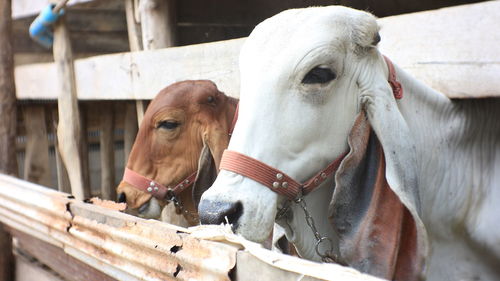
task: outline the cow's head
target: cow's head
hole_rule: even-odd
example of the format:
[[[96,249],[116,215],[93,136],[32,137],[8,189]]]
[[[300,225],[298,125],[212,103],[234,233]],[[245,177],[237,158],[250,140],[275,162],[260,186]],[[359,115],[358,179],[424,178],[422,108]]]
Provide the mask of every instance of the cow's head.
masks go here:
[[[196,205],[195,201],[201,194],[214,180],[223,150],[227,147],[229,139],[228,131],[232,121],[236,106],[238,101],[221,93],[213,82],[205,80],[198,81],[184,81],[173,84],[163,89],[151,102],[146,111],[128,160],[126,167],[132,171],[167,187],[175,186],[191,174],[199,170],[194,189],[198,193],[193,195],[190,189],[186,190],[179,195],[182,205],[191,213],[196,213]],[[147,218],[159,218],[162,208],[166,204],[165,200],[153,198],[151,194],[138,189],[126,181],[122,181],[117,188],[117,193],[120,201],[127,202],[128,212]],[[198,222],[191,217],[186,217],[192,225]]]
[[[259,24],[246,41],[240,53],[241,86],[239,119],[228,149],[260,161],[283,172],[276,174],[276,184],[266,185],[248,176],[222,169],[213,185],[202,197],[199,207],[201,222],[218,224],[228,220],[236,232],[253,241],[262,242],[268,237],[277,214],[289,201],[273,189],[287,188],[280,181],[285,174],[302,183],[323,169],[332,161],[348,152],[335,175],[331,175],[316,189],[304,197],[309,212],[319,233],[333,241],[333,251],[340,261],[362,270],[382,277],[410,279],[420,276],[425,250],[425,232],[418,216],[418,197],[415,172],[415,159],[408,128],[398,109],[388,78],[388,67],[376,46],[380,38],[375,17],[368,13],[338,6],[285,11]],[[321,260],[315,248],[317,241],[301,207],[291,202],[289,210],[276,221],[287,230],[287,238],[295,245],[302,256],[310,259]],[[320,243],[319,252],[329,251],[329,243]]]

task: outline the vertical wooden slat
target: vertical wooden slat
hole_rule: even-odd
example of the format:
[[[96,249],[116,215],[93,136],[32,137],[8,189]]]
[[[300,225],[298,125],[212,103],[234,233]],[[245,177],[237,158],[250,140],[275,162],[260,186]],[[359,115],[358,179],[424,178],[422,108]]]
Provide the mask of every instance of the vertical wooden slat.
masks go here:
[[[129,155],[137,134],[138,128],[136,109],[133,103],[127,103],[125,106],[125,110],[124,131],[124,156],[125,164],[128,160]]]
[[[16,107],[16,96],[14,80],[14,69],[12,43],[12,29],[11,6],[11,0],[2,0],[0,3],[0,173],[10,174],[16,176],[18,173],[17,159],[15,146],[17,114]],[[12,252],[12,239],[9,233],[5,229],[0,223],[0,281],[5,281],[14,280],[14,258]]]
[[[67,169],[71,186],[71,190],[76,199],[82,200],[90,195],[84,184],[89,182],[85,179],[84,164],[82,157],[81,132],[80,116],[78,107],[73,59],[68,29],[65,24],[64,15],[58,21],[54,27],[54,43],[53,50],[60,90],[58,101],[59,118],[57,134],[61,157]]]
[[[164,48],[174,46],[176,43],[176,20],[175,9],[176,4],[175,0],[141,0],[140,3],[141,23],[142,29],[142,38],[144,50],[150,50]]]
[[[27,141],[26,146],[24,173],[24,179],[46,186],[50,186],[52,185],[49,166],[49,155],[48,151],[49,145],[47,135],[45,108],[39,105],[28,105],[23,108],[24,125],[25,125]]]
[[[139,51],[143,49],[141,26],[137,20],[137,18],[140,18],[140,15],[137,10],[135,4],[137,0],[125,0],[125,9],[126,15],[128,36],[129,42],[130,51],[134,52]],[[145,103],[141,100],[136,100],[136,107],[135,111],[137,115],[136,121],[139,126],[143,119],[145,108]],[[126,161],[129,157],[125,157]],[[136,16],[139,15],[139,17]]]
[[[89,194],[85,197],[91,196],[90,172],[89,165],[89,159],[88,136],[88,128],[87,113],[88,111],[86,107],[82,106],[78,106],[80,115],[80,133],[81,131],[80,140],[80,153],[82,164],[83,185],[84,189],[84,194]]]
[[[58,190],[67,193],[71,193],[71,189],[68,174],[62,160],[58,143],[57,135],[58,117],[58,110],[54,110],[52,115],[53,117],[52,127],[52,131],[54,135],[54,145],[56,164],[57,182]]]
[[[114,167],[115,169],[114,156],[114,113],[112,104],[106,104],[108,105],[103,107],[100,113],[100,148],[101,170],[101,198],[108,200],[116,200],[115,181],[114,183],[115,176]]]

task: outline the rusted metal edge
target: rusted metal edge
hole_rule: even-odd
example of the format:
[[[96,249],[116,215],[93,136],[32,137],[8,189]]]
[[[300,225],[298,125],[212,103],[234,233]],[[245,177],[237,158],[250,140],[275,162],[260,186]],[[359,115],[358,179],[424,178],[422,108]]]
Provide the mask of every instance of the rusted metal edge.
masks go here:
[[[180,228],[156,221],[147,221],[114,211],[71,199],[69,195],[52,190],[5,175],[0,175],[0,222],[61,248],[70,255],[119,280],[229,280],[229,272],[235,266],[238,247],[232,245],[193,238],[182,232]]]
[[[152,220],[146,220],[95,205],[74,200],[71,195],[59,192],[8,176],[0,174],[0,221],[10,227],[28,234],[63,249],[65,253],[118,280],[229,280],[234,277],[238,280],[273,280],[277,279],[324,280],[381,280],[352,269],[333,264],[321,264],[269,251],[256,244],[232,233],[229,228],[221,226],[200,226],[187,229]]]

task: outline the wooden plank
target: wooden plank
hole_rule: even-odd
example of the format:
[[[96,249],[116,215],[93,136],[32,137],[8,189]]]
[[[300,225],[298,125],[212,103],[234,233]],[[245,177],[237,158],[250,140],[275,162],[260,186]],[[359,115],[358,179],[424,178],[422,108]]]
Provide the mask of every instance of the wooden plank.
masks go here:
[[[128,34],[130,51],[133,52],[139,51],[143,49],[143,43],[141,26],[137,20],[135,15],[139,14],[136,4],[137,0],[125,0],[125,8],[127,23]],[[137,115],[135,120],[139,126],[142,121],[144,115],[145,109],[144,101],[138,100],[137,99],[135,111]],[[126,149],[126,155],[125,159],[128,159],[128,153]]]
[[[137,116],[135,106],[135,104],[127,103],[125,111],[124,130],[124,161],[126,165],[129,155],[137,134],[138,128]]]
[[[71,188],[67,171],[62,160],[57,137],[55,137],[54,140],[54,144],[56,163],[57,182],[57,186],[59,191],[67,193],[71,193]],[[52,111],[52,131],[55,136],[57,136],[58,118],[58,113],[57,109]]]
[[[0,281],[9,281],[14,279],[14,273],[13,269],[14,265],[14,257],[12,253],[12,239],[10,233],[7,231],[2,223],[0,223]]]
[[[0,173],[10,174],[16,176],[18,172],[15,144],[17,120],[16,101],[16,96],[14,80],[14,68],[12,44],[11,40],[12,34],[11,0],[0,1]],[[14,279],[14,275],[13,268],[14,258],[12,254],[12,240],[10,235],[4,228],[3,224],[0,223],[0,281],[9,281]]]
[[[500,71],[500,33],[491,32],[491,26],[500,26],[500,1],[491,1],[478,4],[460,6],[433,11],[398,16],[380,20],[382,31],[381,50],[404,69],[422,81],[451,98],[499,96],[500,82],[497,78]],[[220,89],[233,96],[238,96],[239,84],[238,59],[239,51],[244,39],[239,39],[220,42],[142,52],[118,54],[84,59],[75,62],[79,99],[152,99],[160,89],[176,81],[187,79],[210,79],[215,81]],[[18,88],[18,98],[48,97],[53,96],[53,92],[49,91],[50,85],[45,86],[51,79],[51,65],[16,67],[16,84]]]
[[[101,198],[107,200],[116,200],[115,179],[114,143],[114,118],[113,105],[110,103],[105,103],[101,105],[100,120],[101,125],[100,132],[100,149],[101,171]]]
[[[11,231],[18,241],[18,247],[44,264],[63,277],[65,280],[76,281],[100,280],[107,281],[116,280],[96,269],[76,259],[64,252],[64,249],[55,246],[50,244],[17,230]]]
[[[15,258],[15,263],[16,281],[31,281],[35,280],[40,281],[66,281],[62,279],[52,271],[31,257],[25,257],[24,255],[16,253]]]
[[[51,0],[40,0],[36,1],[30,0],[14,0],[12,8],[12,14],[13,18],[18,18],[32,15],[36,15],[44,8],[51,3]],[[101,2],[94,0],[71,0],[66,4],[70,6],[89,2]]]
[[[176,43],[176,16],[175,12],[176,4],[176,0],[141,0],[139,10],[140,8],[142,34],[143,50],[150,50],[174,46]]]
[[[500,47],[500,32],[492,32],[491,27],[500,25],[500,1],[491,1],[478,4],[460,6],[438,10],[384,18],[379,21],[382,26],[380,48],[382,52],[390,57],[394,62],[417,78],[433,88],[440,91],[453,98],[467,98],[500,96]]]
[[[90,195],[85,188],[85,183],[84,164],[82,159],[81,132],[80,116],[77,101],[77,96],[75,81],[75,74],[73,65],[71,45],[69,38],[69,33],[65,25],[64,16],[54,26],[54,43],[53,50],[58,79],[52,81],[58,81],[60,87],[58,100],[59,120],[57,134],[59,147],[62,159],[68,172],[72,193],[77,199],[82,200]]]
[[[17,121],[16,94],[16,90],[14,80],[14,71],[13,56],[12,41],[11,0],[0,2],[0,92],[0,173],[4,173],[14,175],[18,175],[17,159],[15,149],[16,126]]]
[[[40,105],[28,105],[23,108],[24,124],[26,131],[27,142],[26,147],[24,170],[24,179],[36,183],[46,186],[52,186],[49,164],[49,152],[48,154],[49,145],[47,135],[45,112],[45,108]]]

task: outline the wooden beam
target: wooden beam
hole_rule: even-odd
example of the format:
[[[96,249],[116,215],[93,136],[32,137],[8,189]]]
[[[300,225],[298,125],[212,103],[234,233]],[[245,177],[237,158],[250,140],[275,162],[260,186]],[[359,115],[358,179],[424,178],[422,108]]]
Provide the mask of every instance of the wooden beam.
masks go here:
[[[136,109],[135,105],[131,103],[127,103],[125,111],[124,130],[124,159],[125,163],[127,163],[129,155],[137,134],[138,128]]]
[[[63,161],[68,172],[72,193],[77,199],[82,200],[90,195],[86,190],[85,185],[84,163],[82,157],[81,131],[80,116],[78,107],[75,77],[69,33],[65,24],[64,16],[59,19],[54,28],[54,42],[53,51],[57,72],[58,82],[60,86],[58,100],[59,120],[57,134],[60,152]]]
[[[451,98],[500,96],[500,79],[497,79],[500,72],[500,64],[498,60],[500,56],[500,33],[491,33],[491,26],[500,26],[500,1],[490,1],[477,4],[466,5],[432,11],[397,16],[380,19],[382,40],[380,44],[381,51],[414,77]],[[187,79],[209,79],[214,81],[222,91],[233,96],[238,96],[239,82],[238,55],[244,39],[226,41],[151,51],[110,55],[78,60],[75,64],[79,99],[151,99],[164,87],[176,81]],[[18,88],[18,98],[48,98],[55,96],[51,90],[53,66],[47,64],[16,67],[16,84]]]
[[[128,34],[130,51],[135,52],[139,51],[143,49],[142,33],[141,26],[137,20],[136,15],[140,14],[137,10],[136,3],[138,0],[125,0],[125,8],[127,23]],[[137,99],[136,103],[136,107],[135,111],[137,115],[136,121],[139,126],[142,121],[145,110],[145,106],[143,101]],[[129,152],[125,152],[127,157],[127,153]],[[128,157],[124,158],[128,160]]]
[[[47,135],[45,112],[45,108],[40,105],[28,105],[23,108],[24,125],[26,130],[26,135],[27,139],[26,148],[24,170],[24,179],[36,183],[46,186],[52,186],[49,164],[49,152],[48,154],[49,145]]]
[[[13,234],[18,240],[18,246],[20,250],[25,252],[56,272],[66,280],[77,281],[100,280],[111,281],[115,279],[88,265],[78,260],[64,252],[64,250],[20,231],[14,229]]]
[[[15,144],[17,120],[16,101],[16,96],[14,80],[14,68],[12,44],[12,27],[11,0],[0,1],[0,173],[3,173],[17,176],[18,172],[17,159]],[[14,258],[12,254],[12,240],[10,235],[4,228],[0,222],[0,281],[5,281],[14,280]]]
[[[143,49],[145,50],[152,50],[174,46],[176,43],[176,0],[140,0],[140,8]]]
[[[100,131],[100,145],[101,179],[101,198],[107,200],[116,200],[115,179],[114,143],[114,118],[113,105],[110,103],[104,103],[100,108],[102,109],[100,113],[100,122],[101,126]]]
[[[55,137],[54,140],[54,144],[56,163],[57,182],[57,186],[59,191],[67,193],[71,193],[71,188],[67,171],[62,160],[57,137],[58,117],[58,111],[57,109],[52,112],[52,131]]]

